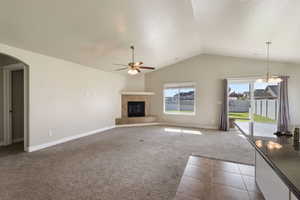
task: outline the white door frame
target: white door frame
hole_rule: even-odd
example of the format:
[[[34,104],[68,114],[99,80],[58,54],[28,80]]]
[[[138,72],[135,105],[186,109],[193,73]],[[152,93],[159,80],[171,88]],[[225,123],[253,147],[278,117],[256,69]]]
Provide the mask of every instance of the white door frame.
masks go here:
[[[16,63],[18,64],[14,64],[3,67],[4,91],[4,109],[3,107],[4,115],[4,145],[8,145],[12,143],[12,127],[11,129],[12,124],[11,111],[10,113],[11,107],[11,75],[13,71],[22,70],[24,71],[24,151],[28,151],[29,141],[29,71],[28,66],[22,63]]]

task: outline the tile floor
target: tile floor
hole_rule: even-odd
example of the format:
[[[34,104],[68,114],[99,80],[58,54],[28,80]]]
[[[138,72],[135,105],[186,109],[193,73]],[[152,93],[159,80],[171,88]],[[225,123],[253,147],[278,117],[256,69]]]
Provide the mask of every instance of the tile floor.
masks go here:
[[[255,182],[254,173],[254,166],[247,165],[230,162],[199,157],[194,156],[190,156],[185,170],[179,186],[177,192],[176,196],[174,200],[265,200],[261,193],[256,186]]]

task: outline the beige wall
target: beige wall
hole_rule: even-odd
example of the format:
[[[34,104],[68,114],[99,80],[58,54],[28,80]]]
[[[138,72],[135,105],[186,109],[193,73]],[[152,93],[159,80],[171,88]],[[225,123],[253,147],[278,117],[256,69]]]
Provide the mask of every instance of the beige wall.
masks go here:
[[[185,124],[202,127],[217,127],[219,119],[219,116],[222,98],[222,79],[239,76],[254,76],[264,74],[266,69],[266,63],[263,61],[251,59],[246,59],[220,56],[200,55],[184,61],[156,71],[146,74],[145,79],[145,84],[146,90],[152,91],[156,93],[156,95],[152,97],[151,106],[151,114],[158,115],[160,120],[170,122]],[[190,116],[168,115],[163,114],[163,87],[164,83],[183,82],[187,81],[196,82],[196,116]],[[291,76],[289,88],[291,109],[292,121],[293,123],[300,124],[300,109],[298,101],[300,97],[299,87],[300,83],[300,65],[287,64],[281,63],[272,63],[272,72],[279,74]]]
[[[133,76],[129,75],[126,75],[127,81],[125,90],[128,91],[144,91],[145,89],[145,78],[144,74],[140,74],[138,75]],[[126,73],[125,71],[124,73]]]
[[[122,75],[106,72],[58,59],[0,44],[0,51],[13,56],[21,60],[29,65],[29,146],[38,145],[58,140],[62,138],[92,131],[114,125],[115,119],[121,116],[121,99],[120,90],[139,90],[143,89],[144,80],[143,77],[134,79],[135,84],[130,83],[132,79]],[[143,85],[135,88],[136,83]],[[52,131],[52,136],[48,133]]]

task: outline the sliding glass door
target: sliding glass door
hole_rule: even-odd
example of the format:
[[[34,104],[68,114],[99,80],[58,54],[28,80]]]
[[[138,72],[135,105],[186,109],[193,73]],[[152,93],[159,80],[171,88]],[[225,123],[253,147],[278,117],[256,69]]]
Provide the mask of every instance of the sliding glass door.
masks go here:
[[[228,98],[229,108],[229,118],[232,125],[232,121],[233,122],[243,130],[245,134],[250,134],[250,124],[252,120],[251,109],[251,84],[248,82],[231,82],[233,83],[229,83],[229,94]]]
[[[253,112],[254,126],[254,130],[253,130],[255,135],[271,137],[276,132],[277,128],[278,106],[278,102],[279,86],[278,84],[264,83],[256,83],[255,81],[254,85]]]
[[[278,114],[278,98],[279,88],[278,84],[262,83],[258,83],[254,81],[238,80],[240,81],[229,81],[229,93],[228,97],[229,107],[229,116],[230,122],[234,122],[234,124],[240,128],[244,133],[248,135],[263,136],[272,137],[276,131],[276,127]]]

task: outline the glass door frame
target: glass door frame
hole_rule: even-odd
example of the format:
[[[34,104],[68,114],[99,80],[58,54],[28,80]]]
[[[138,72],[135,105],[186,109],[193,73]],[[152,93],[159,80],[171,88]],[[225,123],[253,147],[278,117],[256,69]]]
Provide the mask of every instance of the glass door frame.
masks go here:
[[[227,90],[229,91],[230,84],[249,84],[249,99],[250,103],[249,112],[249,135],[245,134],[245,135],[250,136],[252,137],[254,133],[254,103],[254,85],[257,79],[255,78],[256,79],[243,78],[245,79],[242,78],[238,79],[228,79],[228,86]],[[229,93],[227,97],[228,103],[229,101]],[[229,117],[229,112],[228,115]],[[229,108],[228,109],[229,111]]]
[[[243,78],[227,79],[228,81],[228,92],[229,90],[230,84],[249,84],[249,98],[250,102],[249,115],[249,130],[247,135],[244,131],[240,131],[243,133],[247,136],[253,137],[255,128],[255,113],[256,115],[255,106],[255,100],[254,93],[256,89],[256,85],[258,77],[254,78]],[[275,113],[277,115],[276,120],[277,122],[278,118],[278,113],[279,112]],[[278,90],[280,90],[280,84],[278,84]],[[229,93],[227,97],[228,103],[229,101]],[[280,96],[278,96],[277,99],[280,100]],[[228,106],[228,110],[229,112],[229,108]],[[229,113],[228,111],[228,115],[229,117]]]

